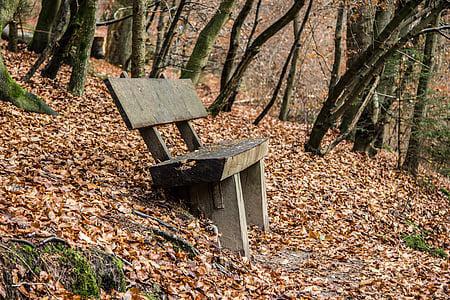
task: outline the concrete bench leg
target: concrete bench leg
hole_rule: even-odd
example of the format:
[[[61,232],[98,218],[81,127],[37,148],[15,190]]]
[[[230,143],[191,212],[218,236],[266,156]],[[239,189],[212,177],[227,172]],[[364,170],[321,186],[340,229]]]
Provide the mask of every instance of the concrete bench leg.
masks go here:
[[[269,231],[269,226],[267,206],[266,190],[264,170],[264,162],[261,160],[240,173],[246,214],[248,224],[256,225],[265,231]]]
[[[243,256],[249,257],[249,248],[244,200],[243,200],[240,176],[238,173],[216,184],[209,184],[196,185],[191,188],[191,201],[196,206],[208,217],[213,221],[218,228],[221,235],[220,239],[222,246],[233,251],[239,252]]]

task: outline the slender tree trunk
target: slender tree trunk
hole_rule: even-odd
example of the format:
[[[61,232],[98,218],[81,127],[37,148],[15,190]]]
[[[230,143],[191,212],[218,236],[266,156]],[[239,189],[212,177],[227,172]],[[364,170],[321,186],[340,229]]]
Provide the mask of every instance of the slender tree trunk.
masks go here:
[[[282,70],[280,76],[279,80],[275,88],[271,99],[263,110],[257,117],[253,123],[254,125],[258,125],[261,120],[265,117],[275,103],[278,96],[279,91],[280,91],[287,71],[295,53],[301,46],[301,36],[304,29],[310,13],[312,6],[313,0],[310,0],[301,25],[296,33],[294,41],[289,53]]]
[[[195,85],[198,81],[201,73],[208,61],[208,58],[216,41],[221,29],[229,19],[235,0],[223,0],[215,14],[200,33],[191,55],[183,71],[182,69],[181,78],[190,78]]]
[[[84,0],[84,3],[80,6],[79,15],[79,20],[81,23],[80,29],[78,31],[78,35],[80,38],[78,41],[76,54],[74,58],[74,62],[70,79],[68,89],[73,94],[79,96],[83,94],[88,67],[91,48],[95,30],[95,24],[96,20],[95,15],[97,4],[97,0]]]
[[[133,9],[132,44],[131,71],[131,76],[134,78],[145,77],[144,63],[145,65],[145,22],[146,0],[133,0]]]
[[[235,61],[239,48],[241,36],[241,29],[253,6],[254,0],[246,0],[243,6],[235,20],[231,31],[230,38],[229,48],[227,54],[222,71],[221,78],[221,90],[223,89],[230,78],[234,69]]]
[[[304,5],[305,1],[303,0],[296,0],[289,10],[279,19],[260,34],[256,38],[247,49],[232,75],[225,88],[221,92],[212,105],[208,108],[212,115],[214,116],[218,114],[226,103],[228,99],[236,89],[240,81],[245,73],[251,62],[260,51],[261,47],[272,37],[293,20]]]
[[[300,45],[297,45],[294,50],[291,64],[286,84],[285,91],[282,101],[279,115],[279,119],[285,122],[288,118],[291,100],[293,93],[294,89],[294,85],[295,79],[297,75],[297,66],[299,58],[300,50]],[[295,18],[293,22],[294,32],[294,36],[297,36],[299,33],[299,27],[298,18]]]
[[[433,32],[431,32],[426,35],[426,39],[423,52],[423,57],[421,73],[420,74],[416,97],[416,102],[414,106],[414,112],[413,112],[411,133],[408,147],[404,162],[402,166],[403,169],[407,170],[413,174],[417,174],[421,156],[421,151],[422,139],[420,129],[421,131],[421,125],[426,113],[428,88],[432,74],[434,63],[434,58],[437,42],[437,35]],[[435,27],[439,26],[440,14],[437,14],[434,20],[430,23],[431,27]]]
[[[18,50],[18,26],[16,21],[14,20],[9,23],[9,27],[8,46],[8,50],[12,52],[17,52]]]
[[[336,84],[339,78],[339,71],[341,67],[342,57],[342,37],[343,27],[345,15],[345,10],[346,10],[344,1],[340,1],[336,21],[335,31],[334,48],[334,59],[329,86],[329,94]]]
[[[36,53],[41,53],[45,48],[48,44],[53,25],[58,11],[60,6],[61,0],[42,0],[41,10],[39,16],[37,24],[33,36],[33,37],[28,50],[33,51]]]
[[[175,35],[175,30],[180,18],[186,4],[186,0],[181,0],[174,15],[170,25],[166,33],[160,50],[156,53],[155,58],[153,62],[152,69],[150,73],[150,78],[159,78],[164,64],[165,62],[171,46],[172,45],[172,41]]]

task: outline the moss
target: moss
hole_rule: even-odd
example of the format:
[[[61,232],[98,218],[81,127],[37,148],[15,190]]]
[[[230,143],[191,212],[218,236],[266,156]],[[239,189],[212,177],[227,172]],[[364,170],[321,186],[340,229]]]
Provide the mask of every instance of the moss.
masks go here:
[[[447,189],[442,187],[441,189],[440,187],[440,191],[446,196],[449,201],[450,199],[450,193]]]
[[[89,262],[82,252],[78,250],[59,245],[54,246],[50,245],[45,247],[44,250],[47,253],[57,254],[59,258],[60,268],[64,268],[67,272],[66,276],[62,281],[65,287],[72,292],[83,297],[94,297],[98,298],[100,294],[100,290],[94,270]]]
[[[405,243],[407,247],[424,252],[426,252],[433,256],[443,258],[447,258],[448,256],[446,252],[441,248],[435,248],[428,244],[424,238],[422,234],[409,234],[411,235],[406,235],[402,237],[402,238]]]

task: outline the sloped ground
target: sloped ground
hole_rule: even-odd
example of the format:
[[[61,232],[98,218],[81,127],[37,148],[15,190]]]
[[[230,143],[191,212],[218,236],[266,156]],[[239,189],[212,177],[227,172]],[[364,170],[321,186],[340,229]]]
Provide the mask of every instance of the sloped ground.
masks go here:
[[[450,252],[450,200],[438,190],[443,187],[449,189],[449,182],[432,175],[416,181],[404,173],[395,170],[395,155],[383,152],[375,161],[350,152],[348,145],[342,145],[324,159],[303,152],[306,130],[302,125],[280,122],[270,117],[257,128],[250,125],[257,112],[254,108],[238,105],[233,113],[196,122],[200,134],[207,143],[230,139],[264,135],[270,137],[270,152],[266,161],[271,234],[264,234],[252,228],[250,236],[253,259],[249,262],[217,249],[214,235],[207,230],[207,222],[194,219],[173,201],[167,201],[160,191],[153,190],[147,167],[154,163],[136,132],[128,132],[99,78],[90,77],[85,97],[74,97],[65,92],[66,72],[62,72],[56,81],[36,77],[30,87],[45,99],[61,115],[54,117],[25,113],[6,103],[0,101],[0,234],[3,240],[11,237],[32,239],[56,235],[74,246],[88,247],[97,246],[114,253],[131,264],[125,266],[130,288],[135,285],[144,290],[157,282],[169,298],[201,299],[206,298],[238,299],[279,298],[353,298],[386,299],[427,298],[444,299],[448,297],[450,277],[449,260],[435,257],[406,247],[401,237],[420,229],[428,231],[427,242]],[[173,245],[148,233],[147,227],[167,229],[156,222],[132,214],[133,208],[158,218],[178,228],[177,234],[194,245],[202,253],[193,259]],[[6,53],[5,60],[16,79],[23,75],[34,57],[27,52],[20,54]],[[180,154],[183,150],[174,130],[165,130],[169,143]],[[47,286],[53,295],[70,298],[54,280]],[[121,298],[119,293],[109,295],[104,293],[101,298]],[[104,71],[117,72],[114,68],[106,70],[104,64],[94,63]],[[31,295],[41,295],[49,290],[32,290]]]

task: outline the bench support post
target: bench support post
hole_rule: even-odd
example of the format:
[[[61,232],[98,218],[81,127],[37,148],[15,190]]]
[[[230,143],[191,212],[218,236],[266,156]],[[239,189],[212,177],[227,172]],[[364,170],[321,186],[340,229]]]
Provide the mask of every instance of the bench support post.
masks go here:
[[[264,170],[264,163],[262,159],[260,161],[240,172],[246,215],[248,224],[252,225],[256,225],[261,229],[267,232],[269,230],[269,226],[267,206],[266,190]]]
[[[190,191],[192,204],[200,209],[207,217],[211,219],[218,228],[221,235],[220,240],[222,246],[233,251],[239,252],[242,256],[249,257],[249,248],[245,207],[242,191],[240,177],[238,173],[218,183],[214,184],[201,184],[192,186]],[[223,203],[223,208],[216,208],[217,203]],[[216,197],[221,197],[221,199],[213,199]]]

